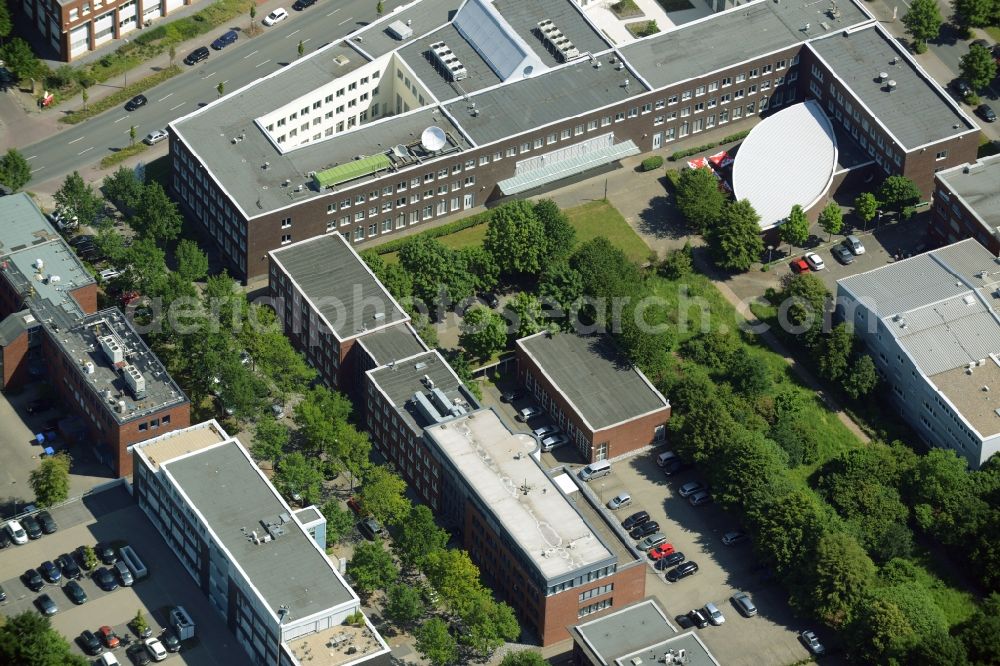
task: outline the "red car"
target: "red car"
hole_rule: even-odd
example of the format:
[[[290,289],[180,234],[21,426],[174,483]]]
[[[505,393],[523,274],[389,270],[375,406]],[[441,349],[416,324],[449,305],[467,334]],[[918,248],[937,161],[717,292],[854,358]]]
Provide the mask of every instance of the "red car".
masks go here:
[[[790,265],[791,269],[794,273],[807,273],[811,270],[809,265],[807,261],[803,258],[799,258],[792,261]]]
[[[675,550],[671,543],[665,543],[651,549],[648,553],[649,557],[654,561],[673,554]]]
[[[115,648],[119,646],[120,640],[114,631],[110,626],[101,626],[97,633],[102,643],[109,648]]]
[[[351,497],[347,502],[348,506],[356,515],[360,516],[364,513],[359,500],[357,497]]]

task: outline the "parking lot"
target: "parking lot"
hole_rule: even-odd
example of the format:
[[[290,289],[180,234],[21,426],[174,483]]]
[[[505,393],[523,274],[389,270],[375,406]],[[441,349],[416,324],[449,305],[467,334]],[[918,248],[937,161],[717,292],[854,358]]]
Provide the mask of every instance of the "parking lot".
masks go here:
[[[14,615],[27,610],[38,612],[34,603],[40,594],[47,593],[59,608],[52,618],[52,626],[72,643],[74,651],[83,654],[75,640],[85,628],[95,632],[103,625],[111,626],[119,636],[137,637],[127,625],[141,608],[156,637],[167,624],[167,614],[174,605],[183,605],[196,623],[195,638],[184,642],[179,653],[169,654],[164,663],[203,666],[246,663],[246,655],[205,597],[122,485],[87,495],[83,499],[50,510],[60,529],[54,533],[20,546],[12,545],[0,552],[0,567],[4,580],[0,581],[7,595],[6,601],[0,603],[0,614]],[[71,553],[81,545],[93,545],[99,541],[131,545],[149,571],[149,575],[131,586],[104,593],[85,571],[79,582],[89,598],[84,604],[75,607],[62,588],[66,582],[48,583],[37,593],[31,592],[21,580],[22,573],[64,553]],[[112,650],[122,664],[132,663],[126,655],[126,646]]]

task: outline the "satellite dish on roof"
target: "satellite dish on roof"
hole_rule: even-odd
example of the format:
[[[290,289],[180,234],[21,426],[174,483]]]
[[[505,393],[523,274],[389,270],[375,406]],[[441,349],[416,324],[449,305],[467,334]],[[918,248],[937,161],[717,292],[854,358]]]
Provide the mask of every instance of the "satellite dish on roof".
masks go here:
[[[435,152],[443,148],[447,141],[446,134],[440,127],[434,126],[430,126],[423,130],[420,140],[421,146],[426,150],[430,152]]]
[[[408,156],[408,151],[405,145],[401,144],[397,144],[393,149],[393,153],[400,158],[404,158]]]

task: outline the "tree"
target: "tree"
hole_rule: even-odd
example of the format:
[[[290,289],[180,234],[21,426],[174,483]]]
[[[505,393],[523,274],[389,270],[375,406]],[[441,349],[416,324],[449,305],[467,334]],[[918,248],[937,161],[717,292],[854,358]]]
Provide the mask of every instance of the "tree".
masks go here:
[[[370,513],[381,522],[388,525],[398,525],[410,514],[411,502],[405,497],[406,485],[404,480],[396,474],[381,466],[374,466],[370,471],[362,486],[361,497],[361,504],[364,510]]]
[[[739,201],[725,204],[717,224],[708,233],[708,241],[717,265],[727,270],[744,272],[759,260],[764,248],[759,222],[760,218],[747,198]]]
[[[538,219],[530,202],[523,200],[514,200],[497,207],[491,213],[483,247],[494,258],[503,274],[536,274],[540,272],[547,247],[546,229],[542,221]]]
[[[906,207],[914,205],[919,202],[921,194],[915,183],[907,177],[898,175],[893,175],[886,178],[878,192],[878,199],[883,206],[900,212]]]
[[[845,322],[836,326],[826,335],[820,337],[815,350],[820,372],[827,380],[835,381],[844,376],[848,369],[854,341],[852,332]]]
[[[442,292],[444,297],[453,301],[459,301],[474,294],[476,278],[466,271],[466,262],[457,259],[454,251],[446,247],[437,240],[422,234],[418,234],[407,241],[399,251],[399,262],[412,277],[412,292],[414,297],[421,300],[430,309],[436,307]]]
[[[690,274],[693,270],[693,252],[690,242],[686,242],[682,248],[669,251],[660,267],[660,271],[663,276],[670,280],[678,280]]]
[[[149,625],[141,608],[140,608],[129,624],[136,633],[140,635],[148,629],[149,629]]]
[[[394,548],[403,565],[410,568],[417,567],[422,567],[429,553],[444,548],[449,540],[449,534],[444,530],[436,525],[433,514],[427,506],[420,504],[412,507],[406,520],[402,521],[399,526],[399,532],[394,541]]]
[[[144,190],[144,185],[137,177],[134,170],[121,165],[115,172],[104,178],[101,188],[106,198],[117,206],[121,211],[127,215],[131,214],[138,206]]]
[[[788,243],[791,251],[791,246],[795,246],[802,247],[809,238],[809,222],[801,206],[797,204],[793,206],[788,218],[779,226],[779,235],[781,240]]]
[[[541,302],[533,295],[527,292],[519,292],[505,304],[504,309],[510,326],[514,331],[515,338],[522,338],[538,332],[544,327],[545,319]]]
[[[258,461],[263,460],[271,461],[273,469],[284,454],[290,439],[290,432],[288,428],[279,422],[269,414],[265,414],[257,421],[252,445],[249,450]]]
[[[426,608],[419,589],[413,586],[400,584],[395,584],[388,588],[386,602],[384,608],[386,617],[397,626],[405,628],[410,626],[425,614]]]
[[[303,504],[313,504],[319,500],[322,491],[323,475],[317,464],[318,460],[314,458],[308,458],[301,453],[295,452],[282,457],[278,463],[275,475],[273,480],[275,485],[284,497],[291,498],[300,497]]]
[[[0,159],[0,183],[7,187],[13,191],[18,191],[31,180],[31,171],[29,163],[18,150],[11,148]]]
[[[819,338],[823,331],[830,304],[830,294],[822,280],[810,272],[796,275],[790,275],[783,283],[785,287],[782,292],[782,308],[787,307],[787,323],[796,328],[806,347],[811,347]]]
[[[384,7],[383,0],[378,0],[376,7],[377,16],[380,17],[383,15],[384,11]]]
[[[485,292],[492,291],[497,285],[500,273],[500,269],[494,257],[481,246],[475,245],[454,251],[454,261],[459,265],[462,272],[467,275],[474,291],[479,292]]]
[[[484,590],[473,598],[469,608],[462,617],[464,629],[460,637],[462,643],[469,646],[483,657],[488,657],[505,642],[516,640],[520,633],[520,627],[512,609],[505,603],[496,603],[488,591]]]
[[[355,589],[365,594],[370,594],[376,590],[385,589],[397,579],[398,572],[390,554],[383,546],[381,541],[365,541],[360,543],[355,547],[353,556],[347,566],[347,572],[353,581]]]
[[[920,642],[908,653],[908,663],[924,666],[969,666],[969,661],[966,648],[960,638],[944,631],[920,637]]]
[[[918,53],[923,53],[926,49],[926,42],[938,36],[943,20],[941,16],[937,2],[933,0],[913,0],[909,9],[902,19],[906,31],[912,38],[914,42],[914,50]]]
[[[149,237],[160,243],[175,239],[179,234],[184,220],[178,211],[176,203],[169,199],[159,182],[153,181],[145,184],[136,213],[129,223],[139,235]]]
[[[300,40],[298,44],[297,49],[298,57],[302,57],[304,54],[305,50],[304,41]]]
[[[483,306],[476,306],[465,312],[463,319],[459,340],[460,344],[471,354],[481,359],[486,359],[505,348],[507,335],[507,327],[506,322],[501,315]]]
[[[8,7],[6,1],[0,1],[0,41],[5,40],[11,33],[13,26]]]
[[[820,227],[830,235],[828,239],[832,240],[832,235],[840,233],[843,227],[843,212],[841,208],[835,201],[830,201],[820,213],[818,220]]]
[[[129,129],[129,134],[130,146],[134,146],[136,135],[136,126],[132,125]]]
[[[534,213],[544,226],[546,242],[545,256],[548,261],[558,260],[566,257],[571,253],[576,241],[576,230],[570,223],[568,218],[552,199],[541,199],[534,204]]]
[[[905,615],[900,608],[890,601],[877,595],[872,594],[859,604],[854,614],[854,620],[845,633],[851,649],[852,662],[861,663],[881,664],[900,663],[905,650],[904,646],[914,641],[916,637]]]
[[[788,574],[803,562],[812,560],[814,550],[825,529],[827,519],[824,509],[810,490],[794,489],[784,493],[768,495],[755,506],[747,508],[747,516],[757,528],[758,538],[756,542],[762,554],[773,563],[780,574]]]
[[[326,520],[326,547],[330,548],[351,532],[355,524],[354,516],[350,511],[342,508],[338,500],[329,500],[320,507],[321,512]]]
[[[740,392],[750,397],[757,397],[766,392],[771,386],[773,381],[770,369],[765,361],[758,355],[751,354],[746,346],[739,346],[729,360],[728,365],[728,374],[735,389]]]
[[[209,266],[207,255],[202,251],[196,242],[183,238],[178,244],[175,251],[175,256],[177,263],[177,272],[185,282],[194,282],[204,279],[207,274]]]
[[[82,657],[71,652],[71,647],[61,634],[52,628],[50,619],[32,610],[27,610],[19,614],[7,617],[5,621],[0,621],[0,663],[24,666],[84,666],[89,663]]]
[[[86,112],[88,107],[89,95],[87,88],[83,88],[81,91],[81,98],[83,105],[84,111]]]
[[[874,194],[867,192],[862,192],[855,198],[854,205],[855,212],[867,226],[876,216],[879,204]]]
[[[856,400],[870,395],[877,386],[879,379],[875,364],[870,355],[866,353],[858,355],[850,365],[842,380],[842,387],[849,396]]]
[[[437,591],[445,605],[451,612],[464,617],[468,612],[475,597],[484,590],[479,580],[479,571],[465,550],[444,548],[428,553],[424,566],[424,572],[432,587]]]
[[[40,506],[47,507],[66,500],[69,494],[69,474],[71,459],[66,453],[60,453],[43,459],[37,468],[31,471],[29,477],[29,482]]]
[[[985,665],[993,663],[1000,652],[1000,593],[993,592],[983,601],[975,612],[961,627],[959,634],[967,649],[971,663]]]
[[[71,210],[77,215],[81,226],[96,224],[99,215],[103,210],[104,203],[89,184],[85,183],[79,173],[74,170],[65,180],[62,186],[55,193],[53,197],[55,201],[61,208]]]
[[[225,87],[224,82],[220,81],[217,85],[216,87],[217,93],[220,98],[224,95]]]
[[[0,55],[5,63],[5,67],[20,80],[34,80],[40,76],[43,66],[41,62],[35,55],[27,42],[18,37],[14,37],[0,49]]]
[[[167,271],[164,253],[152,238],[140,238],[122,251],[123,262],[126,267],[120,283],[141,294],[152,295],[159,292],[161,286],[165,280]]]
[[[458,658],[458,649],[456,641],[449,632],[448,626],[441,618],[434,617],[423,623],[415,632],[416,642],[415,646],[418,652],[434,666],[445,666],[456,662]]]
[[[98,560],[96,553],[93,547],[89,545],[81,546],[82,562],[84,569],[89,570],[93,569],[97,566]]]
[[[712,228],[722,215],[726,200],[711,169],[682,169],[678,178],[675,193],[677,207],[693,231],[703,234]]]
[[[501,662],[499,666],[550,666],[550,662],[546,660],[537,652],[530,650],[525,650],[518,652],[508,653]]]
[[[821,536],[816,548],[816,557],[810,581],[812,585],[811,600],[815,611],[826,624],[838,629],[850,623],[853,618],[853,613],[867,589],[875,581],[876,567],[860,544],[848,533],[841,531],[832,531]]]
[[[991,0],[953,0],[954,18],[957,25],[968,33],[975,27],[984,28],[992,24],[997,19],[997,5]]]
[[[569,265],[566,260],[553,262],[545,267],[539,279],[538,288],[539,297],[546,309],[559,308],[564,316],[573,310],[583,294],[583,286],[581,274]]]
[[[960,59],[960,71],[963,77],[970,85],[973,91],[978,91],[986,87],[997,75],[997,65],[990,50],[979,44],[972,44],[967,53]]]

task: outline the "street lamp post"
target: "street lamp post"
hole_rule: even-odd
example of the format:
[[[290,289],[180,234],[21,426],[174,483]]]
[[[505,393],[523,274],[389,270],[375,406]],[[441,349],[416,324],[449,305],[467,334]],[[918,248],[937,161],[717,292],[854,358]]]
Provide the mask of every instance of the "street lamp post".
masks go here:
[[[773,245],[769,245],[767,246],[768,254],[768,261],[767,259],[768,266],[771,262],[771,258],[774,247]]]
[[[124,84],[123,89],[127,89],[127,65],[123,73],[124,79]],[[129,45],[129,39],[125,38],[124,41],[125,45]]]

